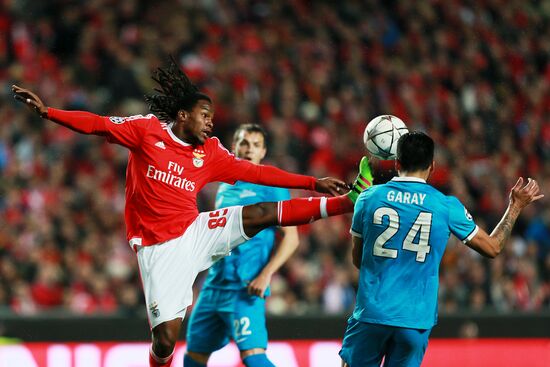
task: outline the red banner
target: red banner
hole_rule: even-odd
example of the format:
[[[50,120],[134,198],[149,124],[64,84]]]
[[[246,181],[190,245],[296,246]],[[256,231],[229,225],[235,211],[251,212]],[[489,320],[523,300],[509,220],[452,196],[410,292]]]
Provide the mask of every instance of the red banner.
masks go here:
[[[0,367],[148,367],[148,353],[149,343],[131,343],[102,342],[98,343],[26,343],[0,346]],[[429,342],[428,348],[422,367],[457,367],[484,366],[515,367],[519,366],[540,367],[550,366],[550,339],[475,339],[469,340],[447,339],[434,339]],[[339,341],[274,341],[269,344],[268,355],[275,365],[287,367],[339,367],[341,363],[338,353],[341,345]],[[208,367],[241,367],[238,350],[233,343],[213,354],[209,362]],[[184,343],[177,347],[173,366],[181,366],[185,347]]]

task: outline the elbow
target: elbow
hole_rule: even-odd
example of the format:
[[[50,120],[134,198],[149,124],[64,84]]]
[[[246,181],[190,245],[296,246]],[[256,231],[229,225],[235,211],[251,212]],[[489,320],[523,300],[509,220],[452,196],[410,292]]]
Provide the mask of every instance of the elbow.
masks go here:
[[[502,249],[500,248],[495,248],[491,254],[490,256],[491,258],[495,258],[500,254]]]
[[[485,252],[485,256],[492,259],[497,257],[501,252],[501,247],[496,244],[492,246],[491,246],[489,250]]]

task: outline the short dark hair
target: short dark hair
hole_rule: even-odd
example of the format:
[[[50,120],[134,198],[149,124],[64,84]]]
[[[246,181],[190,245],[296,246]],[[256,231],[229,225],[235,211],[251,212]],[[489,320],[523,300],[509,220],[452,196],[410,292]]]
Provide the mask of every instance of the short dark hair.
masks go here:
[[[199,92],[198,88],[194,85],[180,67],[173,57],[170,57],[170,63],[168,68],[159,68],[153,72],[152,78],[160,87],[153,89],[160,94],[146,95],[145,99],[149,106],[150,111],[158,115],[159,119],[166,121],[175,121],[177,114],[180,110],[191,111],[199,100],[206,100],[212,102],[209,96],[203,93]]]
[[[237,129],[234,134],[233,139],[233,143],[236,143],[239,138],[240,133],[243,131],[250,133],[259,133],[263,136],[264,142],[264,148],[267,144],[267,141],[268,135],[265,129],[261,126],[257,124],[247,123],[245,124],[241,124]]]
[[[408,172],[413,172],[427,169],[433,161],[434,155],[434,140],[426,134],[420,131],[413,131],[402,135],[398,141],[397,148],[397,160],[400,162],[402,170]]]

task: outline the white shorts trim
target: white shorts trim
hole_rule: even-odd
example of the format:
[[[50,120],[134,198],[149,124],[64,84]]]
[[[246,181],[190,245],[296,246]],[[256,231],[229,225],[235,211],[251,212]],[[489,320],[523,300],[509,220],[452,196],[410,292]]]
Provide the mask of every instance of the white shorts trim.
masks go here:
[[[235,247],[249,239],[244,232],[242,220],[242,206],[236,206],[209,212],[202,212],[181,236],[159,244],[148,246],[139,246],[133,241],[133,246],[136,250],[140,274],[142,281],[150,327],[153,328],[164,322],[179,318],[184,319],[187,307],[192,304],[193,296],[192,287],[198,273],[208,268],[217,260],[228,255]]]

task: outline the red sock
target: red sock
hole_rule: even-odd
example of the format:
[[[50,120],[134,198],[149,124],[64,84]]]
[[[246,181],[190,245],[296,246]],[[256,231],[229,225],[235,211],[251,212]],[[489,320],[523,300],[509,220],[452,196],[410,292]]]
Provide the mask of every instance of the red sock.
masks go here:
[[[325,197],[320,197],[300,198],[283,201],[278,202],[278,221],[281,226],[292,226],[310,223],[318,219],[341,214],[353,212],[354,205],[347,195],[342,195],[329,198]]]
[[[149,355],[149,366],[152,367],[170,367],[173,357],[174,353],[172,352],[170,356],[163,358],[156,356],[151,347]]]

